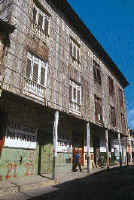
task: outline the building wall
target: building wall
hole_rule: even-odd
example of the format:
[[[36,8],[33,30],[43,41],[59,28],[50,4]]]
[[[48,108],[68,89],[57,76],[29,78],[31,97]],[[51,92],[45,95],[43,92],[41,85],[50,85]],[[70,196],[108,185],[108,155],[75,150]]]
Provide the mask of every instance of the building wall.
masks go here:
[[[32,11],[33,1],[19,1],[15,0],[13,6],[11,18],[11,23],[16,25],[16,29],[10,38],[11,40],[11,45],[7,52],[7,56],[3,59],[5,59],[5,73],[2,75],[5,77],[4,82],[4,88],[17,94],[25,97],[30,98],[39,103],[50,107],[59,110],[69,113],[69,80],[73,78],[77,82],[80,74],[81,78],[81,84],[83,87],[83,97],[81,109],[81,116],[76,115],[72,113],[71,114],[79,118],[95,123],[95,110],[94,97],[95,93],[97,96],[102,98],[103,106],[103,119],[105,127],[112,128],[109,122],[109,104],[113,105],[115,108],[117,116],[117,121],[118,121],[116,130],[121,131],[120,112],[118,94],[117,88],[119,87],[123,89],[119,81],[115,77],[113,73],[109,71],[105,64],[92,52],[91,48],[84,43],[76,32],[69,24],[65,23],[62,17],[61,18],[62,14],[50,7],[45,0],[41,2],[43,6],[48,12],[50,15],[50,33],[48,38],[43,35],[39,35],[39,33],[33,31],[32,24]],[[41,49],[44,44],[49,49],[48,62],[48,73],[47,86],[44,90],[44,98],[38,98],[38,96],[33,96],[29,93],[25,93],[24,87],[26,83],[24,77],[25,72],[26,68],[26,61],[28,48],[30,47],[36,51],[34,52],[38,55]],[[69,51],[70,36],[74,38],[80,45],[81,64],[73,63]],[[102,76],[102,86],[98,87],[94,82],[93,75],[93,57],[100,65]],[[115,96],[113,99],[109,98],[108,91],[108,76],[112,77],[114,81],[115,89]],[[125,103],[122,108],[123,113],[125,113]],[[40,54],[43,56],[43,53]],[[77,70],[77,73],[74,71]]]

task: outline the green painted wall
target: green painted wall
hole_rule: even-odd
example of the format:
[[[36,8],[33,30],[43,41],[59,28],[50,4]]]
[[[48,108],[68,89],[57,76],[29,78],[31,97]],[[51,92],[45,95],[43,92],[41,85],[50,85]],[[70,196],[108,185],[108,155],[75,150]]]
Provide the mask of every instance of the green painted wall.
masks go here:
[[[66,172],[72,170],[72,153],[68,153],[64,152],[65,153],[57,153],[56,162],[56,172],[57,174]]]
[[[12,148],[3,148],[2,154],[0,160],[0,180],[7,180],[20,177],[27,176],[31,176],[37,174],[37,170],[38,162],[37,154],[36,150],[15,149]]]

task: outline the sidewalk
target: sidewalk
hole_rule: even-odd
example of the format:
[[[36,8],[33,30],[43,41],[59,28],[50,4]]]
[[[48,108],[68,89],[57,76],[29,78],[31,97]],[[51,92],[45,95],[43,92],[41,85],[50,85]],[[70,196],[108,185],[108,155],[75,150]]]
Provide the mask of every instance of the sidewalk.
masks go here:
[[[87,173],[87,169],[83,169],[83,171],[81,172],[71,172],[71,171],[67,173],[63,174],[58,174],[56,180],[53,180],[44,176],[36,176],[22,177],[17,179],[6,181],[4,181],[0,182],[0,198],[6,196],[6,195],[15,194],[19,192],[21,192],[33,190],[37,189],[46,188],[50,186],[52,187],[58,184],[73,180],[85,177],[88,175],[89,175],[89,173]],[[102,168],[98,169],[95,169],[90,172],[90,173],[90,175],[101,171],[106,170],[106,168]]]

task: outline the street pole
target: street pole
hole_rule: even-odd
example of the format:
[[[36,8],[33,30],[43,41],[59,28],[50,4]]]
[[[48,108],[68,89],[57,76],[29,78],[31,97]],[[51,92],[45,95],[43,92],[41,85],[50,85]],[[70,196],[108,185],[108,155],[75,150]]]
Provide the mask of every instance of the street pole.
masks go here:
[[[120,161],[120,168],[122,165],[122,159],[121,150],[121,146],[120,133],[118,133],[118,137],[119,145],[119,149]]]
[[[105,129],[105,135],[106,147],[107,161],[107,169],[109,169],[109,151],[108,138],[108,129]]]
[[[88,121],[87,126],[87,172],[90,173],[90,124]]]
[[[56,164],[57,150],[57,146],[58,132],[58,127],[59,115],[59,111],[55,111],[54,121],[53,130],[53,179],[57,178],[56,177]]]

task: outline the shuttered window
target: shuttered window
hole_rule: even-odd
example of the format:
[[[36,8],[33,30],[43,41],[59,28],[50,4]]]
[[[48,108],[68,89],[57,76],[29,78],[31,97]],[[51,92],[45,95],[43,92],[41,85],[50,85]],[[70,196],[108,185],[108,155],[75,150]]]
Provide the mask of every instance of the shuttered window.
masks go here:
[[[98,98],[95,94],[95,117],[96,121],[103,123],[101,122],[103,122],[102,111],[102,102],[100,98]]]
[[[26,75],[26,78],[30,79],[32,81],[37,82],[35,83],[40,84],[44,86],[46,85],[47,73],[48,63],[45,62],[40,59],[34,55],[28,52],[27,59]]]

